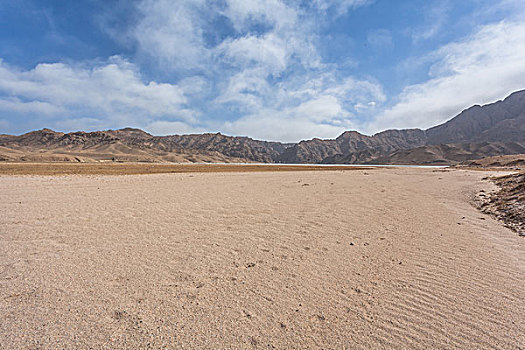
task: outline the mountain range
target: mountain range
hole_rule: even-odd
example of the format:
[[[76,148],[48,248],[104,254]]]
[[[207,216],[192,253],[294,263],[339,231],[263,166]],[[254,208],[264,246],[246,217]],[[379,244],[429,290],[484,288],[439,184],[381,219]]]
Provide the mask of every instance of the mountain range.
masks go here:
[[[188,135],[154,136],[139,129],[127,128],[116,130],[65,133],[44,129],[17,136],[11,135],[0,135],[0,161],[127,161],[150,162],[249,162],[282,163],[391,164],[451,164],[491,156],[525,153],[525,89],[512,94],[503,100],[483,106],[475,105],[465,110],[445,123],[425,130],[417,129],[388,130],[369,136],[353,131],[345,132],[335,139],[324,140],[316,138],[296,143],[267,142],[244,137],[235,137],[211,133]]]

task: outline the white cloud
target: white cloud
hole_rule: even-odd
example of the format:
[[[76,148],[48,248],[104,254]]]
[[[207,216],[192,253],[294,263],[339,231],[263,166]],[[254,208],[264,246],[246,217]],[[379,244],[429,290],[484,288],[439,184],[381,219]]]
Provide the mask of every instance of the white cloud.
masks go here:
[[[207,108],[231,111],[239,119],[220,125],[205,119],[198,124],[218,127],[224,132],[276,139],[280,138],[288,140],[298,137],[309,137],[308,133],[317,130],[314,134],[334,136],[344,128],[352,125],[349,120],[354,104],[359,103],[366,105],[372,101],[382,102],[385,98],[378,84],[349,78],[339,79],[333,68],[323,64],[315,46],[318,28],[313,17],[327,11],[341,15],[351,9],[371,2],[367,0],[317,1],[312,4],[315,13],[307,13],[298,1],[268,0],[225,0],[221,2],[202,0],[192,1],[142,0],[138,8],[142,18],[132,33],[136,38],[140,52],[158,59],[164,70],[185,74],[198,73],[207,80],[199,83],[210,90],[201,92],[209,97],[205,103]],[[183,130],[191,130],[196,123],[189,126],[177,123],[173,124],[159,122],[150,126],[151,131],[161,130],[170,125],[178,134]],[[289,125],[290,130],[281,132],[279,137],[274,134],[277,118],[281,124]],[[260,123],[269,123],[269,127],[264,129]],[[198,95],[198,87],[193,91]],[[180,82],[179,87],[187,85]],[[265,129],[274,133],[265,133]]]
[[[164,117],[177,118],[191,122],[196,120],[196,114],[184,107],[187,100],[182,89],[175,85],[159,83],[153,81],[144,83],[135,66],[119,57],[112,57],[108,62],[91,67],[85,67],[81,65],[70,65],[62,63],[40,64],[30,70],[22,70],[8,65],[0,61],[0,109],[21,113],[36,113],[60,118],[66,116],[75,119],[93,117],[104,118],[109,125],[113,122],[124,123],[144,123],[144,119]]]
[[[221,59],[225,58],[227,63],[242,64],[249,60],[265,63],[271,61],[283,68],[285,57],[288,53],[287,47],[292,43],[283,41],[285,33],[297,32],[293,30],[298,24],[298,10],[280,0],[225,0],[223,4],[217,2],[202,0],[182,0],[178,1],[160,0],[142,0],[138,8],[142,18],[130,34],[135,38],[142,53],[159,60],[164,69],[185,71],[198,70],[210,73],[216,73],[221,70]],[[237,33],[243,36],[229,36],[214,44],[207,41],[221,30],[220,25],[213,24],[214,20],[221,19],[221,16],[227,19]],[[251,27],[257,24],[264,24],[268,29],[267,35],[257,35],[250,33]]]
[[[269,0],[225,0],[220,2],[209,0],[141,0],[136,4],[137,22],[124,33],[126,43],[134,42],[140,61],[145,58],[156,60],[158,71],[167,72],[170,78],[176,76],[182,78],[175,84],[144,82],[137,66],[117,56],[101,64],[40,64],[30,70],[22,70],[0,63],[0,108],[27,113],[33,110],[49,115],[49,125],[54,121],[62,124],[64,128],[97,128],[115,125],[127,125],[143,127],[152,132],[161,134],[219,130],[236,134],[247,133],[251,136],[290,140],[298,137],[307,138],[310,133],[320,136],[334,136],[346,127],[351,126],[353,105],[385,100],[380,87],[375,83],[347,78],[338,78],[334,67],[323,64],[315,46],[318,28],[314,17],[325,11],[341,13],[369,2],[364,0],[318,1],[307,10],[299,1]],[[203,113],[231,111],[226,117],[239,119],[223,125]],[[277,120],[288,127],[277,135],[262,130],[274,131]],[[188,105],[199,106],[200,113],[189,108]],[[268,123],[268,128],[260,127],[261,123]]]
[[[146,131],[154,135],[166,135],[200,133],[206,132],[206,129],[202,128],[194,127],[185,122],[173,121],[165,121],[159,120],[148,124],[144,127],[145,131]]]
[[[224,12],[231,21],[237,30],[241,31],[249,26],[254,22],[265,22],[278,30],[291,28],[297,23],[298,15],[297,10],[280,0],[226,0],[227,7]]]
[[[335,9],[338,15],[343,15],[347,13],[351,9],[370,4],[375,0],[313,0],[312,2],[318,9],[322,11],[326,11],[332,8]]]
[[[294,142],[314,137],[327,138],[335,138],[345,130],[354,129],[359,125],[351,111],[357,103],[371,107],[375,105],[377,100],[381,104],[385,99],[381,86],[373,82],[356,80],[351,78],[340,80],[334,72],[317,75],[313,77],[306,76],[301,79],[284,82],[271,89],[267,96],[259,98],[252,108],[247,107],[245,116],[235,121],[226,123],[220,128],[226,132],[238,135],[249,135],[253,137],[269,140],[279,140],[289,142]]]
[[[320,96],[319,98],[306,101],[293,109],[292,112],[293,116],[297,118],[304,119],[315,122],[329,122],[338,117],[345,117],[350,114],[344,110],[339,100],[335,96],[327,95],[325,96]]]
[[[142,19],[132,30],[130,35],[135,38],[142,52],[156,59],[167,68],[185,70],[203,68],[210,57],[210,52],[206,49],[203,34],[203,15],[207,4],[206,0],[180,0],[176,1],[164,0],[142,0],[138,7]]]
[[[430,79],[423,83],[407,87],[399,97],[399,102],[379,115],[377,119],[367,127],[368,131],[379,131],[385,128],[400,127],[430,127],[445,121],[474,104],[486,104],[505,97],[511,92],[525,88],[525,23],[507,22],[483,26],[472,36],[462,41],[448,44],[431,54],[436,61],[430,70]]]
[[[230,103],[236,103],[238,109],[244,110],[247,108],[262,108],[264,104],[264,99],[270,95],[274,91],[266,79],[267,73],[266,71],[260,68],[253,68],[241,71],[231,77],[223,87],[221,87],[221,95],[214,101],[219,104]]]
[[[256,65],[263,68],[268,69],[267,74],[277,74],[285,70],[288,65],[288,60],[291,53],[287,49],[286,43],[274,33],[270,33],[266,35],[257,37],[252,35],[234,39],[227,39],[218,47],[218,51],[222,53],[227,61],[234,65],[245,67],[252,65]]]
[[[412,40],[416,43],[430,39],[438,35],[443,28],[447,22],[451,8],[449,0],[438,0],[440,1],[433,2],[423,8],[425,27],[418,28],[413,31],[412,36]]]
[[[207,80],[202,77],[198,76],[190,76],[192,77],[185,78],[177,82],[177,86],[183,91],[185,96],[197,96],[202,95],[208,92],[211,88],[210,84]]]
[[[358,102],[367,103],[373,102],[374,104],[378,102],[382,103],[387,99],[380,84],[376,82],[367,80],[360,80],[350,77],[345,78],[342,82],[338,82],[333,75],[328,75],[332,77],[331,82],[327,84],[326,93],[335,95],[351,102]]]
[[[54,130],[73,130],[77,131],[92,130],[100,130],[109,128],[107,120],[103,119],[91,118],[87,117],[73,118],[65,116],[67,117],[52,122],[45,127],[49,127]]]
[[[347,129],[348,124],[343,126],[316,122],[305,118],[303,116],[299,117],[293,115],[292,113],[268,109],[260,111],[259,114],[249,115],[232,122],[228,122],[224,124],[223,128],[226,133],[238,135],[248,135],[258,139],[289,142],[295,142],[313,137],[328,138],[333,138],[337,136]]]
[[[375,101],[371,101],[366,104],[361,103],[357,103],[354,105],[354,109],[358,112],[365,112],[367,111],[375,108],[377,104]]]
[[[0,110],[18,113],[30,113],[47,115],[51,115],[62,114],[65,110],[61,106],[57,106],[50,103],[38,101],[33,101],[25,102],[16,97],[0,97]]]

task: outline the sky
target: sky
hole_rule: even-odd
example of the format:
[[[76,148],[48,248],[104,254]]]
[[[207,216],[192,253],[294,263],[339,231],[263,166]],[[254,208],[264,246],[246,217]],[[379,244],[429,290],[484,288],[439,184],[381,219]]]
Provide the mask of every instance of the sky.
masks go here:
[[[426,128],[442,123],[474,104],[485,104],[502,99],[514,91],[525,89],[525,1],[517,0],[142,0],[0,0],[0,133],[18,134],[46,127],[59,131],[96,130],[136,127],[157,135],[215,132],[267,140],[290,142],[313,138],[335,138],[345,130],[355,130],[369,135],[390,128]]]

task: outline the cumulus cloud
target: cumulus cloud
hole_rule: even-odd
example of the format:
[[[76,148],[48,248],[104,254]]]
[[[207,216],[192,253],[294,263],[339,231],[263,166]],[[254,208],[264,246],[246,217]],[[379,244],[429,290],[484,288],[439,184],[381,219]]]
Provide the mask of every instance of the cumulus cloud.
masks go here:
[[[287,68],[289,56],[291,55],[283,39],[273,33],[261,36],[246,36],[239,38],[226,40],[218,47],[217,51],[223,55],[227,62],[240,67],[246,67],[252,65],[263,67],[268,69],[267,74],[273,73],[278,74]]]
[[[317,27],[315,22],[298,2],[277,0],[226,0],[222,2],[194,1],[142,0],[138,8],[142,18],[134,30],[141,53],[158,57],[166,70],[201,72],[212,87],[207,104],[208,109],[235,111],[236,119],[221,125],[205,120],[199,126],[214,125],[224,132],[276,139],[290,140],[299,137],[306,137],[315,130],[314,135],[333,137],[350,124],[351,111],[356,103],[367,104],[371,101],[385,99],[378,84],[354,79],[337,79],[333,68],[323,64],[315,45]],[[321,12],[334,10],[339,14],[370,2],[362,0],[328,1],[319,0],[309,5]],[[282,130],[279,134],[275,134],[277,119]],[[215,36],[210,34],[210,23],[214,23]],[[178,130],[187,128],[179,124],[171,124]],[[149,128],[156,131],[158,125],[167,125],[160,122]],[[260,127],[268,122],[269,128]],[[191,125],[188,130],[195,130]]]
[[[297,41],[304,45],[307,37],[300,32],[299,10],[280,0],[227,0],[220,2],[201,0],[183,0],[174,2],[167,0],[142,0],[138,7],[141,19],[131,31],[131,35],[135,37],[140,51],[144,54],[153,57],[163,65],[163,69],[181,71],[204,71],[207,75],[220,73],[224,68],[223,63],[239,66],[253,61],[263,64],[267,64],[282,71],[290,54],[290,47],[301,48]],[[263,28],[264,33],[259,32]]]
[[[143,127],[155,133],[210,131],[221,130],[229,133],[289,140],[298,136],[307,137],[309,132],[316,130],[315,135],[330,136],[349,126],[355,104],[366,104],[383,98],[377,94],[377,84],[350,78],[336,78],[337,74],[333,67],[323,64],[316,47],[317,31],[315,15],[334,16],[370,2],[366,0],[321,1],[305,4],[298,1],[270,0],[225,0],[220,2],[208,0],[139,0],[135,3],[136,19],[122,34],[128,44],[132,41],[139,60],[152,60],[158,72],[167,73],[176,83],[144,82],[138,67],[117,55],[102,63],[66,64],[62,63],[40,64],[29,70],[21,70],[0,62],[0,109],[26,113],[37,112],[68,128],[95,128],[114,125],[130,125]],[[276,118],[281,118],[282,132],[278,135],[261,132],[260,123],[268,123],[275,132]],[[224,125],[208,116],[218,111],[231,112],[222,118],[232,120]],[[187,106],[198,106],[199,112]],[[109,34],[116,36],[112,26]]]
[[[235,74],[236,70],[255,65],[269,70],[269,74],[277,74],[288,68],[292,57],[304,65],[317,65],[319,60],[312,39],[315,35],[314,29],[298,6],[279,0],[227,0],[223,2],[183,0],[175,2],[166,0],[142,0],[138,8],[141,14],[141,19],[132,31],[142,53],[154,57],[164,63],[163,69],[176,71],[201,70],[207,75]],[[233,70],[224,70],[229,65]]]
[[[268,109],[260,111],[258,114],[248,115],[233,122],[226,122],[223,127],[226,133],[241,135],[249,135],[255,138],[266,140],[289,142],[295,142],[313,137],[328,138],[333,138],[340,134],[348,128],[341,126],[330,124],[317,123],[307,119],[287,116],[285,112]]]
[[[464,40],[446,45],[425,56],[412,58],[411,64],[418,67],[431,66],[425,82],[409,86],[393,101],[388,102],[380,82],[359,72],[359,77],[351,75],[346,65],[325,61],[317,48],[321,33],[319,25],[342,16],[357,7],[372,4],[373,0],[314,0],[307,2],[296,0],[137,0],[133,9],[138,13],[126,29],[119,27],[119,33],[136,53],[135,59],[146,66],[154,78],[145,80],[138,66],[117,55],[101,62],[65,63],[41,63],[30,69],[21,69],[0,61],[0,109],[16,116],[39,115],[46,125],[59,125],[63,128],[84,128],[89,129],[128,125],[142,127],[157,134],[216,131],[274,140],[295,141],[316,136],[333,138],[344,130],[353,129],[369,132],[395,127],[428,127],[444,121],[472,104],[490,102],[524,86],[525,24],[518,20],[486,25]],[[414,43],[436,36],[446,23],[445,18],[452,3],[442,0],[427,11],[429,27],[420,28],[412,37]],[[392,31],[376,29],[367,33],[368,45],[378,48],[393,48]],[[505,0],[496,6],[523,6],[519,0]],[[170,83],[158,82],[160,76]]]
[[[430,79],[423,83],[410,86],[404,89],[395,105],[381,113],[375,121],[367,126],[368,130],[373,132],[392,127],[420,127],[425,128],[441,123],[474,104],[486,104],[505,97],[511,92],[525,88],[525,65],[523,64],[525,55],[525,23],[509,22],[501,22],[482,27],[471,36],[461,41],[447,44],[423,59],[435,61],[429,72]]]
[[[328,138],[334,138],[346,130],[358,127],[359,123],[354,117],[355,105],[374,106],[378,103],[384,103],[385,97],[381,85],[370,81],[357,80],[352,78],[341,79],[332,71],[314,77],[306,76],[299,79],[283,82],[272,88],[268,96],[259,98],[253,108],[246,108],[245,115],[237,120],[225,123],[221,129],[234,134],[248,135],[258,138],[294,142],[313,137]],[[264,98],[270,99],[266,102]]]
[[[0,61],[0,109],[20,113],[36,113],[56,118],[61,118],[66,116],[70,119],[92,118],[97,117],[106,120],[106,124],[119,123],[144,123],[144,118],[171,117],[191,122],[195,121],[196,114],[185,107],[187,100],[182,89],[176,85],[153,82],[143,82],[136,66],[116,55],[104,63],[89,67],[61,63],[39,64],[34,69],[24,70],[10,66]]]
[[[274,88],[270,85],[266,78],[267,72],[261,68],[254,68],[250,69],[245,69],[237,73],[228,79],[224,86],[220,88],[221,92],[214,102],[220,104],[235,103],[237,109],[242,110],[257,108],[261,108],[264,106],[264,102],[272,93]]]
[[[205,21],[203,17],[206,12],[207,6],[206,0],[182,0],[178,1],[162,0],[143,0],[138,4],[138,9],[141,15],[141,20],[131,30],[130,34],[137,42],[139,47],[143,53],[153,57],[166,67],[182,70],[202,69],[210,57],[210,53],[206,48],[203,34]]]

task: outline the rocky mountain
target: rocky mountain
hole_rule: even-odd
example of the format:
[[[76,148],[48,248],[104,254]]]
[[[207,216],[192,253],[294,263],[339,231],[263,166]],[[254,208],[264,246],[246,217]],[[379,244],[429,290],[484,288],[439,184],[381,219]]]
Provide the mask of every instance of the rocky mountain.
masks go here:
[[[291,144],[255,140],[247,137],[235,137],[212,133],[187,135],[154,136],[139,129],[127,128],[116,130],[65,133],[44,129],[17,136],[0,134],[0,160],[7,161],[137,161],[156,162],[160,161],[179,162],[255,162],[278,163],[360,163],[393,164],[448,164],[497,155],[525,153],[525,89],[512,94],[504,100],[483,106],[472,106],[445,123],[426,130],[414,129],[388,130],[369,136],[353,131],[348,131],[331,140],[314,139]]]
[[[389,130],[370,136],[363,135],[356,132],[346,132],[334,140],[322,140],[316,139],[302,142],[284,151],[281,161],[292,163],[317,162],[326,163],[349,163],[408,164],[422,163],[429,164],[453,163],[469,159],[474,159],[496,155],[521,153],[525,144],[525,90],[513,93],[504,100],[483,106],[474,106],[464,111],[445,123],[426,130],[413,129],[409,130]]]
[[[502,101],[497,102],[483,106],[476,105],[469,108],[445,123],[426,130],[427,138],[427,144],[441,144],[479,142],[525,142],[525,89],[512,94]]]
[[[426,139],[424,131],[417,129],[408,129],[406,130],[388,130],[371,136],[367,136],[354,131],[347,131],[334,140],[325,140],[315,139],[307,141],[302,141],[286,149],[279,158],[279,162],[286,163],[362,163],[374,158],[385,155],[400,149],[407,149],[420,146],[425,144]]]
[[[233,137],[217,134],[154,136],[139,129],[125,128],[126,129],[89,132],[81,132],[63,133],[45,129],[31,132],[18,136],[0,135],[0,160],[45,161],[99,161],[103,160],[124,161],[139,161],[154,162],[158,161],[189,162],[274,162],[288,145],[276,142],[257,141],[246,137]]]
[[[155,137],[149,140],[150,146],[168,151],[175,149],[196,150],[207,152],[218,152],[228,157],[243,159],[250,161],[259,162],[272,163],[276,161],[281,153],[286,149],[287,145],[277,142],[270,142],[254,140],[247,137],[236,137],[226,136],[219,133],[215,134],[177,135],[162,137]]]
[[[431,165],[442,165],[453,164],[481,158],[507,154],[518,154],[525,153],[525,143],[521,143],[513,142],[509,143],[495,142],[483,142],[479,143],[449,144],[427,145],[411,149],[398,151],[383,157],[375,158],[367,163],[384,164]]]

